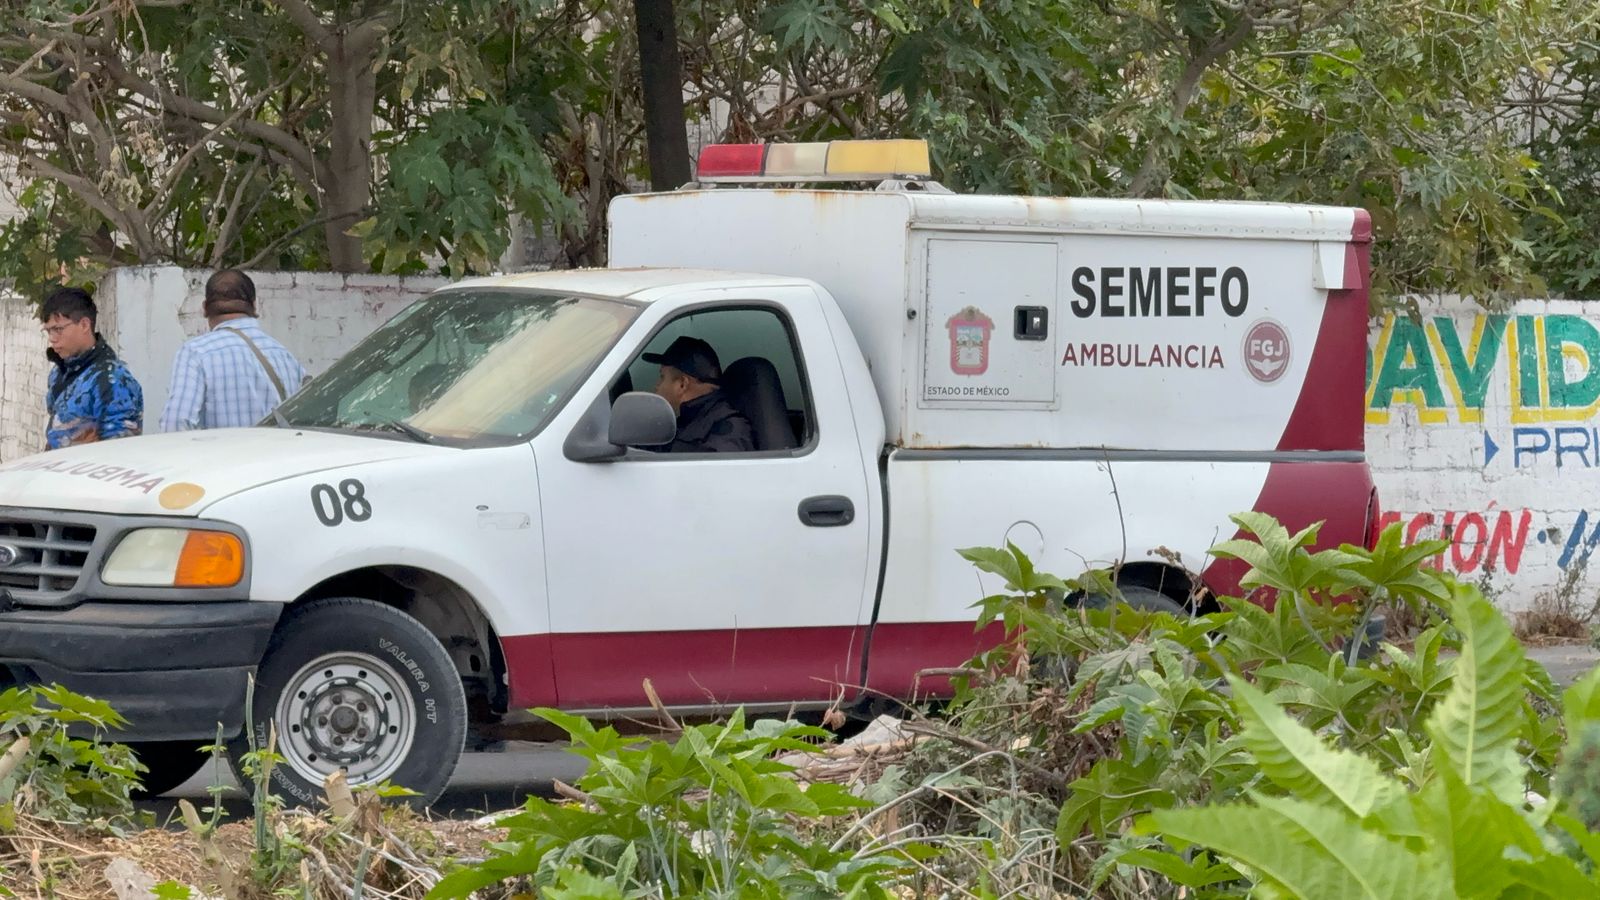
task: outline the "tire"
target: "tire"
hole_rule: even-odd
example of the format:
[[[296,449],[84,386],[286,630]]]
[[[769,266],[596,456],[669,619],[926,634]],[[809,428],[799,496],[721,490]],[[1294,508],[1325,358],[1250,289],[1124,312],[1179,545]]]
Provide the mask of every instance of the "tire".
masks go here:
[[[1139,585],[1118,585],[1123,600],[1129,606],[1135,609],[1168,613],[1176,617],[1185,618],[1191,615],[1190,610],[1159,591]],[[1073,606],[1095,609],[1104,609],[1112,604],[1112,598],[1099,594],[1092,594],[1081,597]]]
[[[467,717],[464,689],[456,667],[437,639],[413,618],[400,611],[363,598],[332,598],[313,601],[288,612],[272,637],[258,671],[251,712],[258,748],[266,749],[270,724],[276,726],[276,753],[286,761],[273,766],[269,789],[290,805],[316,806],[325,802],[324,778],[343,767],[350,786],[386,781],[418,793],[406,801],[419,810],[431,805],[444,791],[464,749]],[[243,770],[243,758],[251,749],[248,733],[243,732],[228,744],[230,759],[241,784],[252,783]]]
[[[1192,614],[1188,609],[1164,594],[1153,589],[1137,585],[1118,585],[1122,600],[1130,607],[1135,609],[1169,613],[1178,618],[1187,618]],[[1061,684],[1070,683],[1076,672],[1078,662],[1072,657],[1048,655],[1030,660],[1030,673],[1032,677]],[[1082,608],[1105,609],[1113,603],[1112,598],[1102,594],[1086,594],[1066,598],[1065,605],[1070,609]]]
[[[135,800],[150,799],[166,793],[186,782],[200,770],[210,757],[200,752],[201,748],[209,745],[213,741],[189,740],[185,741],[146,742],[128,744],[140,763],[150,770],[139,775],[140,787],[130,792]]]

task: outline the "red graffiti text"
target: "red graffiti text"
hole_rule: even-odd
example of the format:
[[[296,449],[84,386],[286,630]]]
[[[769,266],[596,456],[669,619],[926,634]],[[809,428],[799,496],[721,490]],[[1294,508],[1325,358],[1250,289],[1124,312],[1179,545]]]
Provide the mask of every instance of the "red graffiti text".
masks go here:
[[[1517,573],[1528,538],[1532,514],[1530,510],[1494,510],[1493,503],[1487,512],[1460,511],[1408,513],[1388,512],[1381,518],[1381,528],[1404,520],[1403,536],[1407,545],[1422,540],[1444,540],[1450,542],[1450,547],[1430,562],[1431,567],[1438,569],[1448,568],[1457,573],[1496,572]]]

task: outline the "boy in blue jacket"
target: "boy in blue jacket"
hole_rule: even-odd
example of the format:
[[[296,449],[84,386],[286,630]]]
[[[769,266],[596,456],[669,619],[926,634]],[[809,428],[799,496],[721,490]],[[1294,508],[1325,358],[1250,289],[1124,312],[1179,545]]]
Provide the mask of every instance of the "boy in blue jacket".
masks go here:
[[[141,386],[96,329],[97,309],[90,295],[79,288],[58,288],[43,303],[39,315],[50,345],[46,356],[54,365],[49,377],[46,403],[49,416],[46,435],[47,449],[141,434],[144,405]]]

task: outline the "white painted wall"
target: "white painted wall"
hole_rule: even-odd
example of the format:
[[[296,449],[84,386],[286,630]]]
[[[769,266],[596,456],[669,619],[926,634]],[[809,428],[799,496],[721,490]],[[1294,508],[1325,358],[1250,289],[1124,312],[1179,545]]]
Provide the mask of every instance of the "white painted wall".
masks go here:
[[[1422,304],[1420,321],[1390,316],[1374,323],[1370,343],[1367,408],[1367,450],[1389,519],[1403,521],[1408,537],[1450,540],[1451,546],[1436,563],[1483,586],[1506,609],[1527,609],[1541,596],[1566,595],[1584,612],[1600,600],[1600,586],[1587,566],[1600,538],[1600,382],[1600,306],[1570,301],[1521,301],[1502,312],[1486,312],[1468,300],[1450,298]]]
[[[447,282],[443,279],[293,272],[250,273],[257,289],[257,302],[264,329],[287,345],[312,375],[319,374],[354,344],[413,300]],[[207,330],[201,309],[208,270],[187,270],[169,265],[117,269],[106,275],[96,293],[101,330],[144,388],[146,430],[156,430],[168,392],[171,362],[183,341]],[[0,299],[0,462],[42,449],[44,422],[42,407],[48,368],[43,356],[45,343],[31,303],[18,297]]]
[[[0,462],[43,449],[46,418],[44,411],[44,394],[49,365],[44,356],[47,345],[33,305],[28,299],[16,294],[0,291]]]
[[[420,296],[446,283],[446,279],[296,272],[250,273],[257,289],[257,306],[263,328],[293,351],[312,376],[318,375],[369,332]],[[182,342],[208,330],[202,311],[205,282],[212,272],[167,266],[114,269],[102,282],[97,298],[118,318],[114,330],[106,334],[140,381],[145,393],[147,429],[155,430],[170,387],[171,363]]]

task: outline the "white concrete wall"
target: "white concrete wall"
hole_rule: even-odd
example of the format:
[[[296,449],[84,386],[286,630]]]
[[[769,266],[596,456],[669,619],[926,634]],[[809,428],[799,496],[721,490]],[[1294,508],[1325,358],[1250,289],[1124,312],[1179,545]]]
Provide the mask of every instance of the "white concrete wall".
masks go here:
[[[47,345],[32,302],[16,294],[0,291],[0,462],[43,449],[45,427],[44,394],[49,365],[44,356]]]
[[[1506,609],[1527,609],[1539,598],[1566,597],[1586,612],[1600,597],[1600,585],[1588,568],[1600,535],[1600,306],[1569,301],[1522,301],[1503,312],[1487,312],[1469,301],[1453,298],[1422,304],[1420,321],[1392,316],[1373,323],[1368,363],[1367,448],[1389,521],[1402,521],[1408,538],[1448,539],[1452,544],[1435,564],[1482,585]]]
[[[293,272],[251,273],[264,329],[287,345],[312,375],[319,374],[358,341],[413,300],[447,282],[443,279]],[[166,266],[115,269],[103,279],[96,294],[102,332],[128,365],[144,390],[146,430],[156,431],[170,384],[171,362],[182,341],[205,332],[206,324],[201,312],[204,284],[211,272]],[[0,306],[0,462],[42,449],[44,422],[42,406],[48,369],[43,357],[45,342],[31,304],[15,297]]]
[[[264,329],[292,350],[311,375],[317,375],[371,331],[420,296],[446,283],[446,279],[295,272],[250,273],[257,289],[257,306]],[[203,333],[207,327],[202,311],[204,284],[212,272],[164,266],[115,269],[103,280],[98,294],[103,306],[110,308],[118,321],[107,335],[141,383],[145,393],[147,430],[155,430],[170,387],[171,362],[183,341]]]

